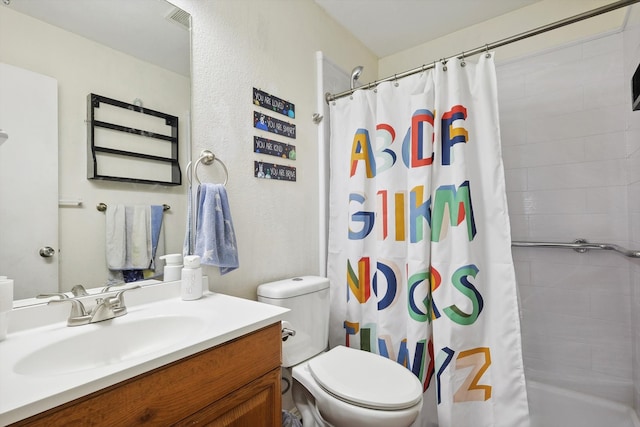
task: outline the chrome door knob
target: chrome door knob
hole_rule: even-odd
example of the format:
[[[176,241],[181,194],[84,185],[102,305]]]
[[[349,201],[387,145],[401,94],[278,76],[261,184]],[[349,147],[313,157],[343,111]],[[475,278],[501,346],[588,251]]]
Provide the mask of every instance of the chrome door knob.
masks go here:
[[[40,247],[39,253],[41,257],[47,258],[52,257],[55,255],[55,251],[52,247],[46,246],[41,248]]]

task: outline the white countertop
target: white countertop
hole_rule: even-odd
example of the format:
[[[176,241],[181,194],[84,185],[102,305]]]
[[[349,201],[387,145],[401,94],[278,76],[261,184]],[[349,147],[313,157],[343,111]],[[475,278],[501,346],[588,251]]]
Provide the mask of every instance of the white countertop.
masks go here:
[[[6,425],[28,417],[175,361],[239,337],[279,321],[288,310],[280,307],[215,293],[206,293],[201,299],[193,301],[182,301],[177,295],[180,282],[172,282],[130,291],[125,296],[129,314],[99,323],[73,327],[67,327],[66,321],[70,308],[70,304],[57,304],[53,306],[39,306],[39,313],[54,313],[59,316],[63,312],[65,317],[54,322],[25,329],[10,330],[6,340],[0,342],[0,425]],[[149,353],[98,366],[66,373],[56,372],[56,365],[52,362],[46,373],[28,374],[16,372],[16,364],[32,353],[80,334],[90,336],[92,332],[104,328],[123,326],[141,319],[159,317],[171,318],[173,316],[187,316],[205,319],[205,322],[192,330],[185,330],[179,339],[164,343]],[[12,313],[15,321],[34,315],[33,310],[21,313],[14,309]],[[110,342],[91,344],[91,348],[117,345],[117,337]],[[167,298],[149,302],[158,298],[158,293]]]

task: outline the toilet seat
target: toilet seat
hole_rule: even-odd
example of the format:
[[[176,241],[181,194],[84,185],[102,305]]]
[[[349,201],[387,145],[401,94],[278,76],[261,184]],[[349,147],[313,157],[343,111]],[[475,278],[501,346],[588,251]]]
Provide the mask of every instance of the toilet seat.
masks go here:
[[[422,400],[422,386],[420,382],[408,369],[393,361],[379,355],[343,346],[338,346],[308,361],[309,371],[317,383],[330,394],[348,403],[366,408],[384,410],[397,410],[406,409],[414,406]]]

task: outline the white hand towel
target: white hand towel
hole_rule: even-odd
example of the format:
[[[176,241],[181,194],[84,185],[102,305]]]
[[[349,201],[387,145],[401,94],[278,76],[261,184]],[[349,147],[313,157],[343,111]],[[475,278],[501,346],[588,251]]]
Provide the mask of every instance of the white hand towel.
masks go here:
[[[126,236],[125,205],[108,205],[106,212],[106,253],[107,265],[109,269],[121,269],[125,267],[126,253]]]
[[[106,251],[107,265],[110,270],[117,270],[148,269],[151,263],[152,255],[151,210],[150,206],[139,206],[109,205],[106,212]]]
[[[125,210],[126,214],[127,232],[127,256],[126,267],[129,269],[144,269],[149,268],[151,261],[152,247],[150,218],[151,214],[150,206],[127,206]]]

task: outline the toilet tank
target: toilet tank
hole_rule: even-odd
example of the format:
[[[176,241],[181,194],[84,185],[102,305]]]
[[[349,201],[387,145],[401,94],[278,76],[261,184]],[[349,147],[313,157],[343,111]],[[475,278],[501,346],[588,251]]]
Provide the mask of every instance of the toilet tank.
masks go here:
[[[294,330],[296,334],[283,341],[283,367],[291,367],[326,350],[328,343],[329,309],[329,279],[315,276],[303,276],[259,285],[257,290],[258,301],[291,309],[283,318],[283,326]]]

